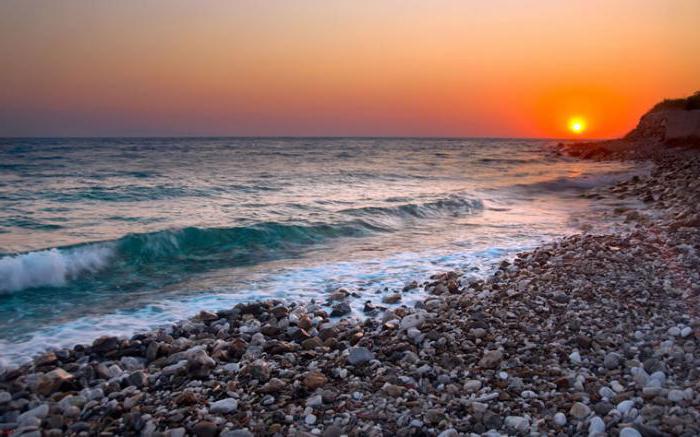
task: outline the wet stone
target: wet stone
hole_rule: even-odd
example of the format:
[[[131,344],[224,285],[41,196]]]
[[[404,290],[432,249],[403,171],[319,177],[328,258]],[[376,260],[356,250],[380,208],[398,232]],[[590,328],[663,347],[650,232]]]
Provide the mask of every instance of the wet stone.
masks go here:
[[[354,347],[350,349],[348,357],[348,362],[352,365],[358,365],[366,363],[374,359],[374,354],[365,347]]]

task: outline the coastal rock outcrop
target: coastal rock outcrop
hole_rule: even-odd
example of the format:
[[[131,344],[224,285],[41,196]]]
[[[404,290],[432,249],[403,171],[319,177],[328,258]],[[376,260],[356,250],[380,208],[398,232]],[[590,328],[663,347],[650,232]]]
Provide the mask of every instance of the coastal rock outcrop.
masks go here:
[[[642,116],[637,126],[625,136],[624,140],[639,141],[650,141],[670,145],[674,145],[700,142],[700,91],[687,98],[665,100],[656,105],[648,112]]]

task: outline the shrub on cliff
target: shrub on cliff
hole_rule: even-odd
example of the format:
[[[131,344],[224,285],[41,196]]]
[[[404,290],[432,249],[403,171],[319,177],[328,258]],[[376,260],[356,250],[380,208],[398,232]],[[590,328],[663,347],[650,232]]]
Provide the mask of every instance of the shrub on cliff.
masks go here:
[[[656,112],[664,110],[674,109],[689,110],[695,110],[700,109],[700,91],[697,91],[692,95],[686,98],[672,99],[666,99],[661,102],[656,104],[649,112]]]

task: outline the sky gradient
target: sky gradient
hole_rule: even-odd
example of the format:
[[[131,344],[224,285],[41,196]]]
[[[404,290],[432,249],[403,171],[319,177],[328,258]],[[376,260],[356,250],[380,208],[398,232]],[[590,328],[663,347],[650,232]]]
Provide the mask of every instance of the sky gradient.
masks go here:
[[[437,136],[570,137],[566,122],[575,115],[587,119],[586,137],[602,138],[622,135],[631,129],[642,113],[663,97],[682,97],[700,89],[700,0],[629,0],[357,1],[220,1],[198,0],[140,1],[4,0],[0,5],[0,136],[169,136],[192,135],[293,136]]]

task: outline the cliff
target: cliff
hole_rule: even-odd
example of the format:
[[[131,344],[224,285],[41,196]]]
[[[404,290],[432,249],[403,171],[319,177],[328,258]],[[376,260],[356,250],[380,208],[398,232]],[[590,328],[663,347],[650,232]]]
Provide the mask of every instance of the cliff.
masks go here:
[[[673,144],[688,141],[694,142],[700,140],[700,91],[687,98],[679,99],[665,100],[656,105],[648,112],[642,116],[637,126],[624,137],[628,140],[639,141],[650,141],[665,144]]]

